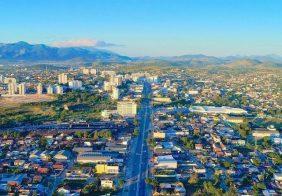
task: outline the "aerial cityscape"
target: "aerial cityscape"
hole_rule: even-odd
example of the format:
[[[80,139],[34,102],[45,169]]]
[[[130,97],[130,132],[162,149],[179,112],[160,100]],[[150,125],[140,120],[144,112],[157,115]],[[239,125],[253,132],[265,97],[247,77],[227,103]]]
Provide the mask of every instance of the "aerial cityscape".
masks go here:
[[[0,5],[1,28],[0,39],[0,195],[56,196],[99,195],[136,196],[203,196],[232,196],[251,195],[275,196],[282,195],[282,23],[281,2],[273,0],[265,1],[231,0],[227,2],[222,0],[160,1],[120,1],[108,0],[95,2],[88,0],[36,1],[4,0]],[[268,28],[267,33],[262,27]]]

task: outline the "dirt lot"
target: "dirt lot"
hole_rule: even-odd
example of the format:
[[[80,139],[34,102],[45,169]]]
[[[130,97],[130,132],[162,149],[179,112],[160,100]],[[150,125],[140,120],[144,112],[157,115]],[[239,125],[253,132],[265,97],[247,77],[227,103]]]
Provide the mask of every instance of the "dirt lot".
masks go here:
[[[22,104],[27,103],[42,102],[51,101],[55,99],[55,97],[51,95],[30,95],[20,96],[16,95],[14,96],[6,96],[0,97],[0,107],[13,107],[18,106]]]

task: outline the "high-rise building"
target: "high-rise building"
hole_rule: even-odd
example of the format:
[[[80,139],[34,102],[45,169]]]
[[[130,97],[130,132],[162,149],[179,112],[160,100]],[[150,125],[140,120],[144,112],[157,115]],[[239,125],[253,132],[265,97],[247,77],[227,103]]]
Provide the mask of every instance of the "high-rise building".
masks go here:
[[[95,68],[91,68],[90,70],[90,74],[95,75],[97,74],[97,70]]]
[[[120,116],[134,117],[137,113],[137,104],[135,102],[131,101],[119,101],[117,104],[117,110],[118,114],[122,115]]]
[[[14,78],[4,78],[4,83],[7,84],[8,84],[8,93],[9,95],[13,95],[17,93],[17,86],[16,79]]]
[[[54,92],[52,84],[51,86],[50,84],[47,88],[47,94],[53,94]]]
[[[68,83],[69,84],[69,88],[70,88],[74,90],[81,89],[82,87],[82,81],[78,80],[73,80]]]
[[[83,68],[82,71],[83,74],[88,75],[90,74],[95,75],[97,74],[97,70],[93,68]]]
[[[113,87],[112,90],[111,98],[114,100],[118,100],[119,98],[119,89],[117,87]]]
[[[26,91],[26,88],[25,83],[20,83],[18,86],[19,90],[20,91],[18,91],[20,95],[25,95]]]
[[[111,76],[110,79],[110,83],[113,85],[117,86],[122,84],[122,76],[118,75],[119,76]]]
[[[3,83],[4,82],[4,78],[3,75],[0,75],[0,83]]]
[[[56,85],[56,94],[63,94],[63,87],[59,85]]]
[[[16,90],[17,86],[16,87],[15,83],[10,82],[9,84],[8,82],[8,93],[9,95],[13,95],[16,94]]]
[[[111,86],[110,82],[106,81],[104,81],[104,87],[103,85],[104,91],[111,91],[112,89],[112,84]]]
[[[88,68],[83,68],[82,72],[84,73],[82,74],[89,75],[90,73],[90,69]]]
[[[15,78],[11,78],[7,77],[9,78],[5,77],[4,82],[5,84],[12,83],[16,83],[16,79]]]
[[[43,93],[43,87],[41,83],[38,83],[37,88],[37,94],[40,95]]]
[[[67,74],[63,73],[58,75],[58,80],[59,84],[67,84],[68,82]]]

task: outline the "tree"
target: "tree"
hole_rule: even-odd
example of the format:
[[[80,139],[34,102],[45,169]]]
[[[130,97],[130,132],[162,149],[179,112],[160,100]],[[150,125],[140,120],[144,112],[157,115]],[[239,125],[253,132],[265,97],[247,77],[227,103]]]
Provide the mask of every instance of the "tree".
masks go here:
[[[260,160],[258,159],[253,159],[253,164],[258,167],[260,164]]]
[[[225,161],[222,163],[225,168],[230,168],[231,167],[231,163],[227,161]]]
[[[210,182],[204,182],[204,186],[202,187],[204,187],[203,192],[208,195],[220,196],[224,195],[223,194],[222,190],[217,188]]]
[[[41,149],[45,149],[47,145],[47,139],[45,137],[41,137],[39,141],[39,146]]]
[[[150,178],[146,178],[145,182],[148,184],[149,184],[155,187],[158,186],[158,181],[156,179]]]
[[[99,139],[98,132],[96,131],[93,136],[93,140],[96,141]]]
[[[82,193],[85,194],[89,195],[90,194],[96,191],[98,191],[98,186],[97,182],[93,182],[93,183],[88,184],[82,189]]]
[[[134,129],[133,135],[136,136],[140,135],[139,134],[139,130],[138,129]]]
[[[124,184],[124,181],[123,180],[119,178],[118,181],[119,188],[122,188]]]
[[[83,137],[83,132],[81,131],[76,131],[75,134],[76,137],[81,138]]]
[[[181,140],[183,143],[186,149],[190,149],[188,150],[194,149],[194,144],[193,140],[190,140],[186,137],[182,137]]]
[[[223,194],[225,195],[223,196],[237,196],[237,192],[234,184],[231,184],[227,192]]]
[[[193,173],[191,177],[189,178],[188,183],[191,184],[197,184],[199,181],[198,174],[197,173]]]

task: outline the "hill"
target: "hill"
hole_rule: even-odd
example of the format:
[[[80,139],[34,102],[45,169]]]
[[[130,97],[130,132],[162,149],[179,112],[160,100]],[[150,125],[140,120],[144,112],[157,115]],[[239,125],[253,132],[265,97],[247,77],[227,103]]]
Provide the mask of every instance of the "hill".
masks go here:
[[[0,61],[3,62],[56,62],[61,61],[90,62],[96,61],[111,62],[117,62],[130,61],[131,58],[114,53],[109,51],[96,49],[90,49],[75,47],[61,48],[48,46],[43,44],[37,44],[33,45],[26,42],[21,41],[21,42],[5,44],[0,44]]]

